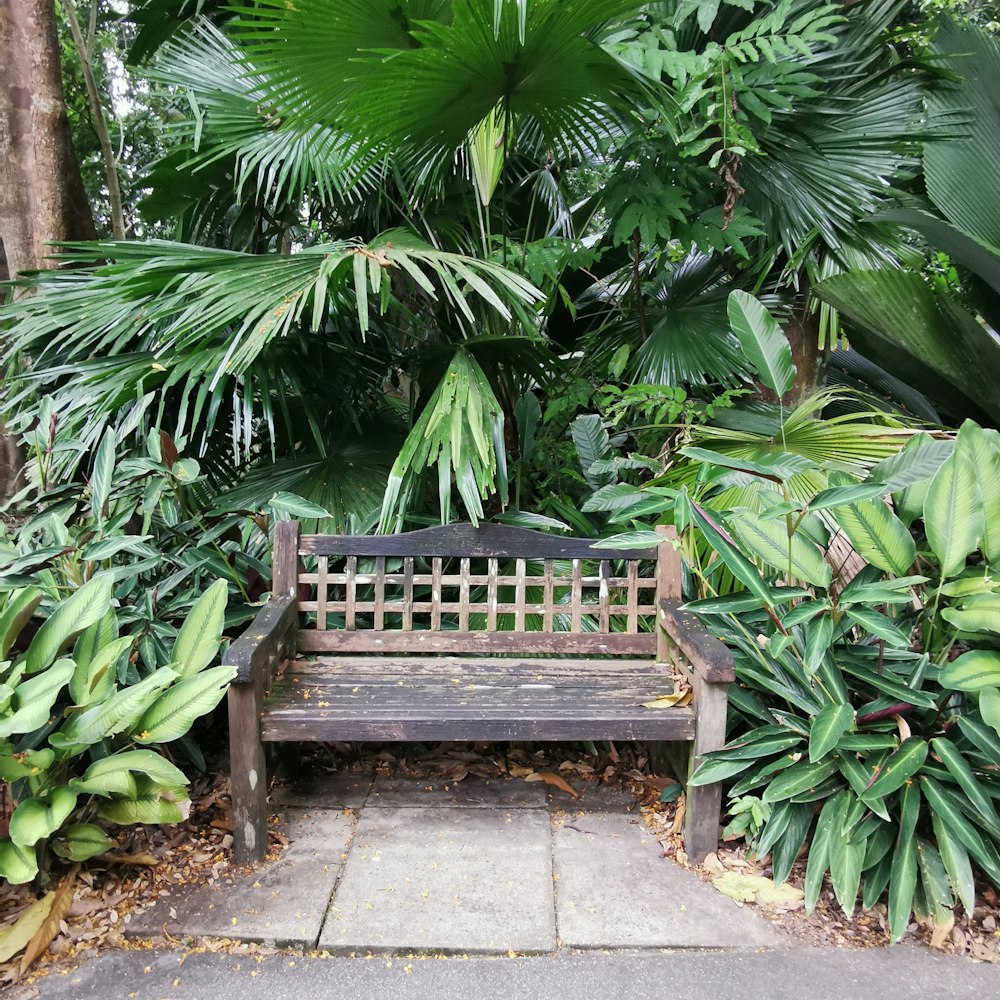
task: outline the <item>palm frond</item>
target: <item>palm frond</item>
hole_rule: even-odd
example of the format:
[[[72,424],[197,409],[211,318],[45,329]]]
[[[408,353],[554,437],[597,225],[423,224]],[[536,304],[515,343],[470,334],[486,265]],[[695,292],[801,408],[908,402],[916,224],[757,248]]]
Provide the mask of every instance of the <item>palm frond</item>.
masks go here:
[[[594,147],[621,119],[614,107],[637,86],[632,76],[597,44],[607,22],[643,7],[634,0],[536,0],[521,11],[521,3],[486,0],[303,0],[292,5],[280,0],[260,0],[251,16],[240,20],[236,38],[250,57],[272,80],[275,101],[310,122],[342,125],[361,141],[385,152],[407,147],[441,151],[450,156],[499,104],[507,114],[533,122],[551,147],[564,151],[582,143]]]
[[[374,158],[360,150],[349,135],[334,125],[312,122],[290,113],[273,102],[269,82],[230,39],[208,22],[197,22],[189,32],[165,43],[149,76],[184,93],[194,114],[172,128],[190,148],[183,169],[195,174],[219,160],[235,160],[234,195],[239,202],[249,186],[257,202],[272,208],[282,202],[294,203],[306,195],[330,205],[350,192],[355,198],[372,189],[379,175],[370,171]]]

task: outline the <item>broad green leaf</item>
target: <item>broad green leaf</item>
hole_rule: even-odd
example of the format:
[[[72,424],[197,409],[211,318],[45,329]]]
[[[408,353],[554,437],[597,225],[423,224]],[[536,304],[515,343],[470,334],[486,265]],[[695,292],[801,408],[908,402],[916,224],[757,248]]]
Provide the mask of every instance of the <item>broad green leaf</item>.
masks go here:
[[[133,780],[122,782],[123,777],[131,778],[132,772],[144,775],[158,785],[172,787],[186,785],[189,781],[181,770],[162,756],[151,750],[135,750],[112,755],[92,764],[81,778],[71,780],[71,784],[77,791],[102,795],[127,793],[136,786]]]
[[[739,341],[746,357],[755,368],[762,383],[779,397],[785,395],[792,386],[796,372],[789,343],[777,322],[761,302],[745,291],[738,290],[730,293],[727,306],[730,324]]]
[[[42,600],[44,594],[39,590],[32,587],[12,592],[9,596],[0,619],[0,660],[5,659],[17,637]]]
[[[1000,652],[976,649],[965,652],[942,668],[939,678],[941,686],[951,690],[977,691],[987,687],[1000,686]]]
[[[959,607],[946,608],[942,612],[942,617],[960,631],[969,632],[982,631],[1000,633],[1000,595],[990,593],[979,595],[968,599]]]
[[[0,876],[5,877],[11,885],[24,884],[31,881],[38,873],[38,867],[34,848],[26,848],[16,844],[9,838],[0,839]]]
[[[975,487],[978,494],[978,504],[982,511],[982,532],[980,548],[990,563],[1000,562],[1000,451],[987,432],[972,420],[965,420],[962,425],[957,436],[957,450],[966,455],[969,464],[975,471]],[[996,259],[1000,264],[1000,255]]]
[[[935,847],[923,837],[916,838],[918,867],[925,902],[929,908],[931,917],[935,924],[946,923],[951,917],[951,909],[956,902],[941,856]]]
[[[785,830],[772,851],[772,877],[777,884],[787,880],[794,862],[800,852],[813,821],[814,806],[810,804],[789,804],[792,813]]]
[[[980,690],[979,701],[979,709],[984,721],[1000,735],[1000,687],[985,687]]]
[[[855,711],[849,705],[834,704],[826,706],[812,721],[809,740],[809,759],[812,764],[818,762],[837,745],[844,733],[854,727]]]
[[[60,857],[73,861],[84,861],[110,850],[114,845],[114,841],[96,824],[74,824],[63,829],[51,845],[53,852]]]
[[[816,586],[828,587],[831,581],[831,569],[825,561],[821,552],[813,543],[796,534],[789,539],[785,523],[776,521],[763,521],[751,514],[742,513],[733,515],[731,519],[734,530],[748,550],[780,573],[790,573],[793,577]]]
[[[778,802],[809,791],[815,788],[838,771],[837,762],[832,759],[815,763],[801,762],[785,770],[768,785],[762,798],[766,802]]]
[[[59,829],[75,808],[77,799],[76,792],[64,786],[54,788],[46,797],[26,799],[19,804],[10,819],[10,838],[16,844],[23,847],[32,847],[40,840],[49,837]]]
[[[770,607],[770,591],[755,567],[739,550],[731,538],[711,517],[708,513],[692,501],[690,507],[692,520],[727,567],[761,602],[766,607]]]
[[[118,638],[118,625],[114,607],[109,607],[105,615],[97,622],[90,626],[80,634],[74,647],[72,658],[78,667],[86,667],[100,650]]]
[[[935,699],[930,692],[921,691],[910,687],[886,673],[880,674],[870,667],[845,656],[839,656],[838,662],[844,672],[858,679],[868,686],[899,701],[925,708],[936,708]]]
[[[206,670],[182,680],[156,700],[133,727],[135,741],[139,743],[165,743],[177,739],[187,733],[194,721],[214,709],[225,695],[230,682],[235,675],[235,668],[226,665]]]
[[[615,549],[634,549],[639,550],[652,548],[662,543],[664,539],[662,535],[650,530],[638,530],[616,534],[603,538],[591,546],[596,549],[606,548]]]
[[[27,751],[16,755],[0,756],[0,780],[10,783],[23,778],[40,774],[50,767],[54,759],[54,752],[48,748],[44,748],[37,750]]]
[[[908,573],[915,559],[915,544],[909,531],[903,523],[883,501],[873,499],[833,508],[833,514],[839,526],[856,551],[869,563],[886,572],[902,577]]]
[[[833,624],[832,618],[828,613],[821,617],[812,620],[805,626],[806,638],[804,664],[806,671],[810,677],[816,673],[830,649],[832,644]]]
[[[924,505],[924,524],[928,543],[941,565],[942,577],[955,577],[965,565],[967,557],[978,548],[983,529],[983,510],[976,483],[976,472],[964,452],[956,449],[940,468],[931,482]]]
[[[834,508],[880,498],[885,496],[888,490],[887,485],[877,482],[871,483],[867,482],[854,485],[837,486],[819,492],[809,503],[809,509],[815,511]]]
[[[985,756],[1000,770],[1000,730],[996,734],[987,726],[965,715],[959,715],[958,720],[958,725],[964,736]]]
[[[111,573],[100,573],[84,584],[68,598],[61,602],[40,628],[25,654],[27,673],[36,673],[51,664],[59,653],[82,632],[105,615],[111,603],[113,580]]]
[[[110,493],[115,465],[115,432],[109,427],[105,433],[97,450],[90,480],[91,500],[91,510],[96,521],[100,524],[104,521],[106,504]]]
[[[853,841],[848,832],[842,828],[841,831],[834,830],[831,836],[829,852],[830,871],[835,897],[849,919],[852,915],[857,899],[867,844],[866,840]]]
[[[829,862],[829,854],[832,837],[841,829],[847,803],[847,792],[842,792],[827,800],[823,806],[818,819],[808,854],[805,881],[805,907],[807,913],[811,913],[817,903]]]
[[[90,744],[132,728],[137,720],[162,690],[178,678],[178,674],[170,667],[161,667],[142,680],[119,691],[106,701],[91,707],[71,721],[61,732],[77,744]]]
[[[986,822],[1000,829],[1000,819],[989,795],[957,747],[948,738],[941,737],[931,740],[932,749],[965,793],[969,801]]]
[[[761,603],[755,596],[742,593],[737,593],[715,598],[709,598],[688,602],[683,609],[700,614],[732,614],[759,609]],[[770,606],[777,607],[795,600],[809,597],[811,592],[807,589],[796,587],[773,587],[769,589]],[[813,614],[817,614],[827,606],[823,602],[815,601]],[[787,614],[783,622],[788,626]]]
[[[877,611],[859,606],[853,606],[846,609],[846,615],[848,619],[861,627],[867,632],[886,641],[892,647],[902,649],[909,648],[911,642],[910,637],[895,625],[888,617]]]
[[[786,732],[782,734],[770,735],[758,740],[734,741],[719,751],[714,751],[709,759],[724,760],[754,760],[789,750],[802,742],[802,737],[798,734]]]
[[[97,807],[98,814],[102,819],[122,825],[141,824],[173,824],[181,821],[185,818],[189,805],[185,790],[160,787],[152,783],[144,782],[135,798],[114,798],[110,800],[102,800]]]
[[[267,504],[274,511],[287,514],[296,519],[321,518],[328,518],[332,516],[326,509],[300,496],[287,492],[276,492]],[[359,255],[355,260],[363,260]]]
[[[188,677],[202,670],[217,656],[224,626],[224,617],[228,595],[228,588],[225,580],[221,579],[211,585],[192,607],[179,632],[171,654],[172,665],[181,678]]]
[[[974,879],[970,860],[965,847],[938,813],[932,811],[931,816],[937,846],[953,889],[967,912],[971,913],[974,906],[975,892]]]
[[[99,649],[87,663],[77,663],[70,684],[70,693],[75,705],[83,707],[98,701],[103,701],[114,693],[116,678],[115,666],[119,658],[131,647],[133,640],[131,636],[124,636]]]
[[[1000,885],[1000,865],[994,848],[984,840],[980,832],[965,817],[952,794],[943,786],[927,775],[921,775],[920,785],[933,811],[963,845],[995,885]]]
[[[944,462],[954,452],[955,442],[950,438],[942,440],[935,439],[924,433],[919,433],[908,439],[903,448],[896,454],[880,463],[871,470],[870,478],[876,482],[883,483],[894,493],[901,491],[916,483],[929,482]]]
[[[864,794],[865,799],[872,799],[882,797],[898,789],[918,772],[923,765],[928,753],[928,743],[919,737],[910,737],[902,742],[897,750],[889,756]]]
[[[703,760],[689,780],[689,785],[696,786],[711,784],[739,774],[754,764],[754,758],[730,760],[713,759]]]
[[[47,723],[52,709],[62,689],[70,680],[76,668],[72,660],[64,659],[56,662],[43,672],[18,685],[11,703],[13,714],[0,718],[0,738],[18,734],[31,733]]]
[[[897,843],[892,862],[889,887],[888,915],[890,940],[894,943],[901,939],[909,923],[917,880],[917,851],[915,841],[911,836]]]
[[[688,457],[712,466],[731,469],[774,480],[787,481],[802,473],[817,468],[816,463],[804,456],[791,452],[768,452],[751,459],[733,456],[701,447],[689,446],[680,449],[680,453]]]

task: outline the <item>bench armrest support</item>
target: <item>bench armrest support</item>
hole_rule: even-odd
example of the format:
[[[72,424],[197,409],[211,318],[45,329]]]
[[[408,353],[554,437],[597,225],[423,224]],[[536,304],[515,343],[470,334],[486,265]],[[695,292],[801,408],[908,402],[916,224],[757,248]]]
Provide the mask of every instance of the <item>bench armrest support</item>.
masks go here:
[[[262,677],[266,682],[277,663],[294,651],[294,640],[298,622],[297,600],[293,597],[271,597],[269,601],[262,607],[247,630],[229,648],[223,662],[237,668],[234,684],[250,684]]]
[[[735,680],[733,652],[723,643],[711,635],[692,613],[681,610],[683,602],[663,599],[660,603],[660,624],[679,651],[690,664],[695,673],[704,681],[711,683],[728,683]]]

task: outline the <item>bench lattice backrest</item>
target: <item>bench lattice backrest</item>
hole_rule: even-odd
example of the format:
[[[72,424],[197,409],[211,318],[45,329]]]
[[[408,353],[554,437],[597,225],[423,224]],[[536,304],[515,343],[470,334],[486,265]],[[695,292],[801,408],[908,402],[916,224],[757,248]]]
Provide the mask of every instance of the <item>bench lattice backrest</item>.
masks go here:
[[[391,536],[299,535],[294,521],[276,525],[275,556],[276,582],[288,573],[295,577],[299,610],[305,614],[306,625],[299,633],[300,650],[348,653],[467,652],[654,656],[657,650],[655,619],[659,598],[666,593],[661,554],[663,546],[640,550],[594,549],[592,539],[562,538],[520,528],[492,524],[443,526]]]

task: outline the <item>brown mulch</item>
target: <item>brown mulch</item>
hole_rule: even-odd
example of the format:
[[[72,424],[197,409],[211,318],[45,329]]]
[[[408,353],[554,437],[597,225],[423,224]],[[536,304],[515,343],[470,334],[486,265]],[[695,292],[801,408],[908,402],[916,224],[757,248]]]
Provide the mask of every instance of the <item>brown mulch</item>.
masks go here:
[[[185,885],[216,883],[232,870],[230,849],[232,841],[227,779],[203,779],[192,786],[192,808],[188,820],[175,826],[118,828],[115,850],[87,862],[74,874],[67,862],[53,866],[47,890],[68,885],[73,899],[53,930],[53,940],[25,970],[21,954],[0,966],[0,989],[12,982],[62,970],[107,948],[136,949],[149,945],[127,940],[123,933],[132,917]],[[470,776],[544,782],[570,806],[588,782],[625,786],[634,793],[643,822],[658,840],[665,857],[711,882],[728,873],[769,877],[769,859],[751,859],[740,844],[724,845],[701,866],[690,865],[682,847],[684,796],[666,802],[678,792],[676,780],[650,773],[642,744],[601,744],[597,753],[586,753],[577,745],[444,744],[430,749],[407,746],[336,745],[323,747],[302,765],[313,772],[346,771],[461,781]],[[827,884],[813,913],[806,915],[800,896],[769,906],[748,902],[761,914],[808,944],[838,947],[876,948],[888,945],[885,904],[846,917]],[[956,911],[953,927],[936,929],[912,923],[904,939],[936,947],[943,952],[1000,964],[1000,901],[992,889],[984,888],[971,915]],[[13,923],[36,898],[31,886],[0,886],[0,930]],[[224,950],[250,954],[270,953],[275,950],[236,942],[184,942],[191,950]],[[277,857],[287,842],[276,816],[269,834],[270,857]],[[804,858],[798,859],[788,883],[800,890],[804,884]]]

